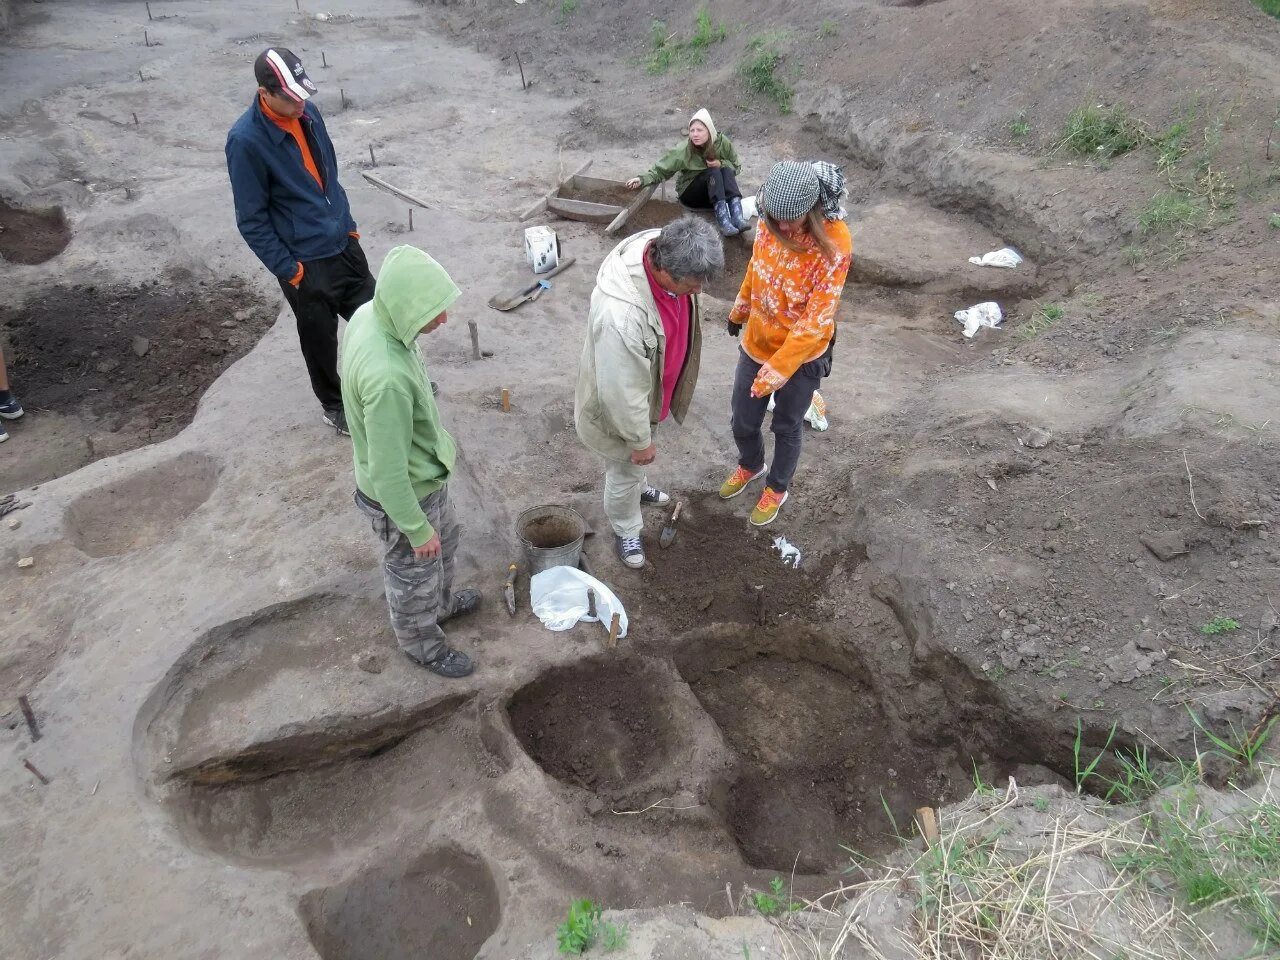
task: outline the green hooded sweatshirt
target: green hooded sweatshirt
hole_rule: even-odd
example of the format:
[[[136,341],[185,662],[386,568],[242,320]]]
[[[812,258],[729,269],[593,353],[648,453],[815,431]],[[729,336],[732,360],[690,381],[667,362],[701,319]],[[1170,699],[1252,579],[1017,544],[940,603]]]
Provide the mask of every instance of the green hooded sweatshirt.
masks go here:
[[[436,535],[418,501],[446,484],[457,457],[454,441],[442,426],[428,376],[415,341],[423,328],[451,305],[461,293],[443,268],[420,248],[399,245],[388,253],[379,272],[373,299],[358,309],[350,319],[343,340],[342,397],[353,446],[355,479],[359,490],[382,505],[384,512],[415,548]]]

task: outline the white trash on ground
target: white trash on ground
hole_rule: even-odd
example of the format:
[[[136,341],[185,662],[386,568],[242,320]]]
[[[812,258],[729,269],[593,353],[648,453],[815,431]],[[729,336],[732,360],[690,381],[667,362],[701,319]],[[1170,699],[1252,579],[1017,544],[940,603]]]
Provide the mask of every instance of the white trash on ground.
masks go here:
[[[778,536],[773,541],[773,548],[779,551],[783,564],[797,569],[801,561],[801,553],[799,549],[792,544],[784,537]]]
[[[531,610],[549,630],[562,631],[570,629],[580,621],[601,622],[608,627],[615,612],[620,615],[619,638],[627,634],[628,616],[620,600],[606,585],[575,567],[561,565],[544,570],[534,575],[530,583]],[[596,597],[597,618],[588,617],[588,589],[594,590]]]
[[[748,221],[755,219],[758,215],[758,196],[751,196],[749,197],[742,197],[741,202],[744,219]]]
[[[996,302],[982,302],[968,309],[955,312],[954,318],[964,324],[963,335],[971,339],[981,327],[997,328],[1001,323],[1003,318],[1001,309]]]
[[[814,390],[811,403],[806,412],[805,419],[815,431],[823,432],[829,429],[829,423],[826,416],[826,404],[819,391]],[[774,396],[770,394],[769,402],[767,408],[767,412],[773,412],[776,406]]]
[[[1011,247],[1005,247],[998,250],[989,252],[979,257],[970,257],[969,262],[974,265],[1007,268],[1016,268],[1023,260],[1022,256]]]

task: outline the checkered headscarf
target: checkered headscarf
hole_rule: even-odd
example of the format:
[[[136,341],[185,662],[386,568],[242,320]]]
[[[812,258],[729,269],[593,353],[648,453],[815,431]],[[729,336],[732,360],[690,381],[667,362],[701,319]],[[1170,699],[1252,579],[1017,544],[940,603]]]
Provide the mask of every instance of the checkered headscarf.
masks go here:
[[[803,218],[818,202],[822,203],[824,217],[829,220],[843,220],[846,214],[840,202],[845,192],[845,177],[840,167],[824,161],[781,161],[774,166],[762,187],[759,196],[759,205],[774,217],[781,220],[795,220]]]

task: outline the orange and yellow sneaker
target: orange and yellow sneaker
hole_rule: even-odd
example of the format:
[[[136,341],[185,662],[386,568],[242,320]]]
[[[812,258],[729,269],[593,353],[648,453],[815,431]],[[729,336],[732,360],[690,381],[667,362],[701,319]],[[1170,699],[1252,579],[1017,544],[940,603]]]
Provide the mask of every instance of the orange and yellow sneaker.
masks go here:
[[[751,482],[765,474],[768,468],[766,463],[759,471],[754,473],[739,465],[731,475],[723,483],[719,491],[719,496],[723,499],[730,499],[740,494]]]
[[[777,492],[770,487],[766,486],[750,517],[751,524],[755,526],[766,526],[776,518],[781,507],[787,501],[788,491]]]

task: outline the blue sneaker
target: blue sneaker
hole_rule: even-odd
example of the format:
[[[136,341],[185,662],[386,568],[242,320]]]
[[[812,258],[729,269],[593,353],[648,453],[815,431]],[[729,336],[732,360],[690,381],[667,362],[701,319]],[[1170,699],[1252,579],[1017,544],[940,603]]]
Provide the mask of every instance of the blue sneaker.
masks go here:
[[[20,418],[24,415],[24,411],[19,402],[16,398],[11,396],[9,400],[0,404],[0,418],[11,420],[15,420]]]
[[[2,422],[0,422],[0,443],[8,440],[9,435]]]

